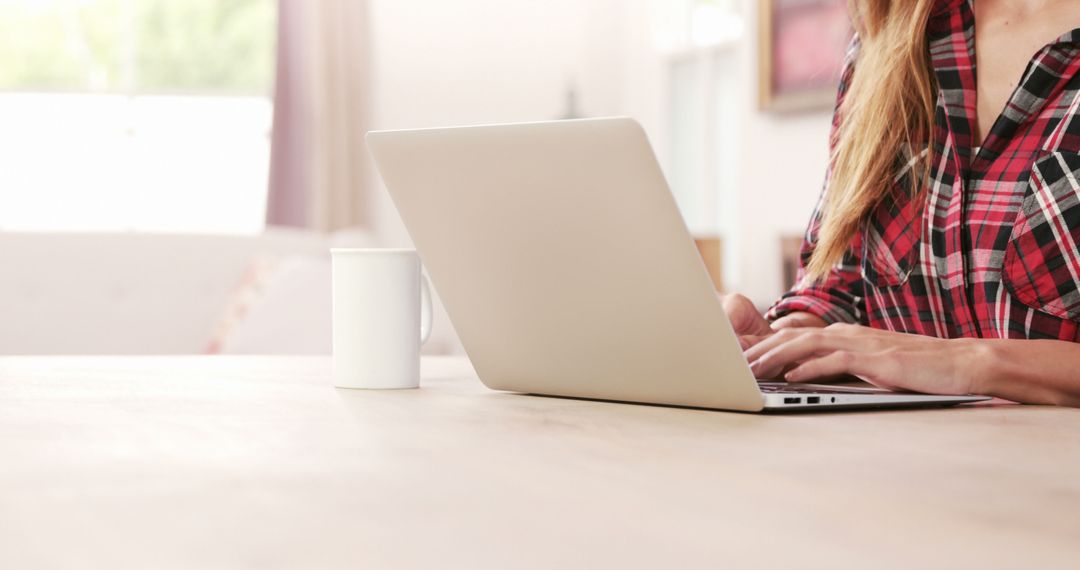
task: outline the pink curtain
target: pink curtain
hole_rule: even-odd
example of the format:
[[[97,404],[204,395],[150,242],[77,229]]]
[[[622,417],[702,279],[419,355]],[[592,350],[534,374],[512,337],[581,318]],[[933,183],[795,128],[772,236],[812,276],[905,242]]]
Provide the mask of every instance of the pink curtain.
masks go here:
[[[279,0],[278,17],[276,79],[274,94],[273,125],[271,144],[271,156],[266,218],[268,225],[307,227],[309,214],[306,182],[311,176],[305,171],[308,166],[304,152],[305,122],[301,116],[302,104],[302,53],[299,43],[299,11],[303,9],[302,3],[293,0]]]
[[[365,225],[365,203],[370,177],[363,135],[366,129],[369,94],[369,54],[368,12],[366,0],[279,0],[277,70],[267,211],[267,224],[310,228],[325,231]]]

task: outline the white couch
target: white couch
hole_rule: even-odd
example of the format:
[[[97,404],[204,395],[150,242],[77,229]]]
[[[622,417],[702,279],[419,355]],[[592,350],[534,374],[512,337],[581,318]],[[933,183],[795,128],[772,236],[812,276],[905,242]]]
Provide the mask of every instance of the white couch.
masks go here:
[[[364,247],[371,243],[360,231],[329,236],[297,230],[273,229],[257,236],[219,235],[5,233],[0,231],[0,354],[195,354],[216,351],[238,353],[329,353],[329,246]],[[247,286],[254,262],[276,259],[275,268],[290,268],[259,284],[259,295],[237,314],[238,292]],[[444,312],[437,310],[434,336],[424,351],[430,353],[454,353],[460,350]]]

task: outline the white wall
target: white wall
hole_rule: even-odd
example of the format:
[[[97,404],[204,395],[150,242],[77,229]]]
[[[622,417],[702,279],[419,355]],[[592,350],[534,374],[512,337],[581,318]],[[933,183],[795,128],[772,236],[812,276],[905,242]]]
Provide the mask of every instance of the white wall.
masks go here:
[[[748,295],[758,306],[767,306],[774,301],[782,286],[779,243],[781,235],[802,235],[820,191],[827,159],[828,116],[810,115],[780,120],[754,112],[748,116],[745,132],[745,152],[741,177],[744,190],[739,204],[741,225],[734,260],[732,288]]]
[[[564,110],[564,89],[571,81],[578,86],[580,109],[588,115],[619,114],[624,96],[622,42],[625,10],[618,0],[549,0],[541,3],[528,0],[460,0],[453,2],[434,0],[371,0],[374,60],[373,129],[384,129],[556,119]],[[376,227],[381,238],[389,242],[403,242],[407,239],[382,187],[375,184]]]

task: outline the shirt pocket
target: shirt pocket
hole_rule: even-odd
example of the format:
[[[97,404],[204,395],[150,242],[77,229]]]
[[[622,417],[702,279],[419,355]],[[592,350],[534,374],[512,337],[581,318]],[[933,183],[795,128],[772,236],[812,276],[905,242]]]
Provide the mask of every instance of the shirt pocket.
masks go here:
[[[920,227],[916,205],[907,192],[898,187],[883,202],[873,209],[867,219],[863,243],[862,260],[862,276],[865,281],[879,288],[898,287],[906,283],[917,262],[920,239]]]
[[[1080,153],[1055,151],[1039,159],[1032,165],[1029,182],[1030,193],[1024,199],[1005,252],[1003,263],[1003,282],[1010,294],[1021,303],[1059,318],[1080,321],[1080,251],[1077,246],[1080,237]]]

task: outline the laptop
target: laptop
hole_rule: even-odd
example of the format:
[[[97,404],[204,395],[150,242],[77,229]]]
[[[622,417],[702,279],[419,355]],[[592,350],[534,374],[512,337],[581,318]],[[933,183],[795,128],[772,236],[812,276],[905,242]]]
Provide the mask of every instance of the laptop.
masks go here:
[[[976,396],[945,396],[890,392],[878,389],[760,382],[754,378],[641,126],[627,117],[516,124],[370,132],[366,139],[384,182],[481,381],[491,389],[554,396],[750,412],[941,406],[985,400]]]

